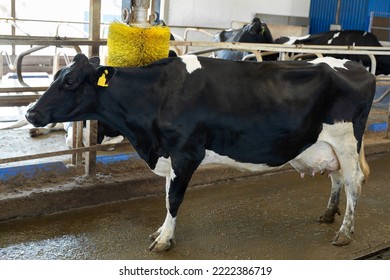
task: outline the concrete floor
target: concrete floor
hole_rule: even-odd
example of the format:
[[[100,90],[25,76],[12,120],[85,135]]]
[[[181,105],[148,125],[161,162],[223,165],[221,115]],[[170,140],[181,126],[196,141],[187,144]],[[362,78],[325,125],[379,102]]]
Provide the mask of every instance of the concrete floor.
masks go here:
[[[358,206],[353,240],[349,246],[341,247],[333,247],[330,243],[342,220],[342,216],[336,217],[335,223],[330,225],[318,224],[317,219],[325,208],[329,193],[329,180],[326,176],[308,177],[302,180],[296,172],[287,172],[210,186],[194,188],[188,191],[179,213],[175,246],[171,251],[163,253],[154,253],[147,250],[150,243],[147,236],[160,226],[165,216],[165,204],[163,196],[147,197],[59,214],[55,214],[36,218],[0,223],[0,259],[175,259],[354,259],[390,245],[390,175],[389,171],[390,155],[370,159],[371,175],[368,185],[364,187]],[[342,193],[341,210],[345,209],[345,197]]]

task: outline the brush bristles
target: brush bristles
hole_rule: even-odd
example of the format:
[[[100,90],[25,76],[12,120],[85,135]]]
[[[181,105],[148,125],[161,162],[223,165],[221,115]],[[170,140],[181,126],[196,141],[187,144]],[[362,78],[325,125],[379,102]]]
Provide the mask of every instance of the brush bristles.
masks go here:
[[[170,31],[168,27],[160,26],[155,26],[148,28],[142,28],[129,26],[119,23],[111,23],[109,30],[107,43],[108,49],[107,65],[118,67],[125,66],[143,66],[160,59],[168,57],[169,49]]]

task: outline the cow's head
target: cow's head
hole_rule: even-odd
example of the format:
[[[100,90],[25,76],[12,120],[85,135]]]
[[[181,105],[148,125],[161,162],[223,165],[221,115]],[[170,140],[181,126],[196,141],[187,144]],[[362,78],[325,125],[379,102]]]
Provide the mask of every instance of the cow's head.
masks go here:
[[[244,27],[244,31],[250,32],[249,33],[250,35],[254,35],[258,34],[263,35],[265,31],[265,24],[257,17],[253,19],[251,24],[249,24]]]
[[[51,85],[34,106],[27,111],[26,119],[35,126],[43,126],[53,122],[63,122],[84,120],[95,113],[99,105],[98,92],[99,87],[105,87],[115,72],[115,68],[109,67],[99,66],[100,58],[94,58],[88,59],[84,54],[77,54],[74,58],[73,62],[68,66],[57,72]]]
[[[244,34],[246,43],[247,42],[262,43],[272,43],[273,41],[271,33],[267,25],[258,18],[256,16],[252,21],[252,23],[246,25],[243,29]],[[247,35],[245,37],[245,32]]]

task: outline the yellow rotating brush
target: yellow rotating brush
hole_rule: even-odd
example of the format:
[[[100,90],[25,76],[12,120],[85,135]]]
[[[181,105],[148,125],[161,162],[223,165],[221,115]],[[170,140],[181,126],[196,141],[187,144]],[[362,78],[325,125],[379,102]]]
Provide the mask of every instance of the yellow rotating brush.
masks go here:
[[[110,24],[107,43],[108,51],[107,64],[114,67],[127,66],[143,66],[160,59],[168,57],[169,51],[170,31],[168,27],[164,26],[154,26],[145,28],[125,25],[126,24],[115,22]]]

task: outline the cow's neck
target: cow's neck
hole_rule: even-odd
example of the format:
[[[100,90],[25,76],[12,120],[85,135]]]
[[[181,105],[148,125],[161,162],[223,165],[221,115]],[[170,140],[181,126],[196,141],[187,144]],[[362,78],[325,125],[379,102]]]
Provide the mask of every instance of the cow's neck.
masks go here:
[[[142,71],[139,69],[134,69],[135,74],[129,69],[123,68],[119,68],[114,78],[106,89],[100,89],[99,93],[100,105],[97,119],[115,127],[125,135],[139,154],[149,165],[153,165],[158,157],[154,148],[157,140],[154,134],[150,134],[156,122],[156,117],[159,101],[161,97],[159,92],[155,92],[153,88],[161,79],[159,75],[152,75],[147,71]]]

